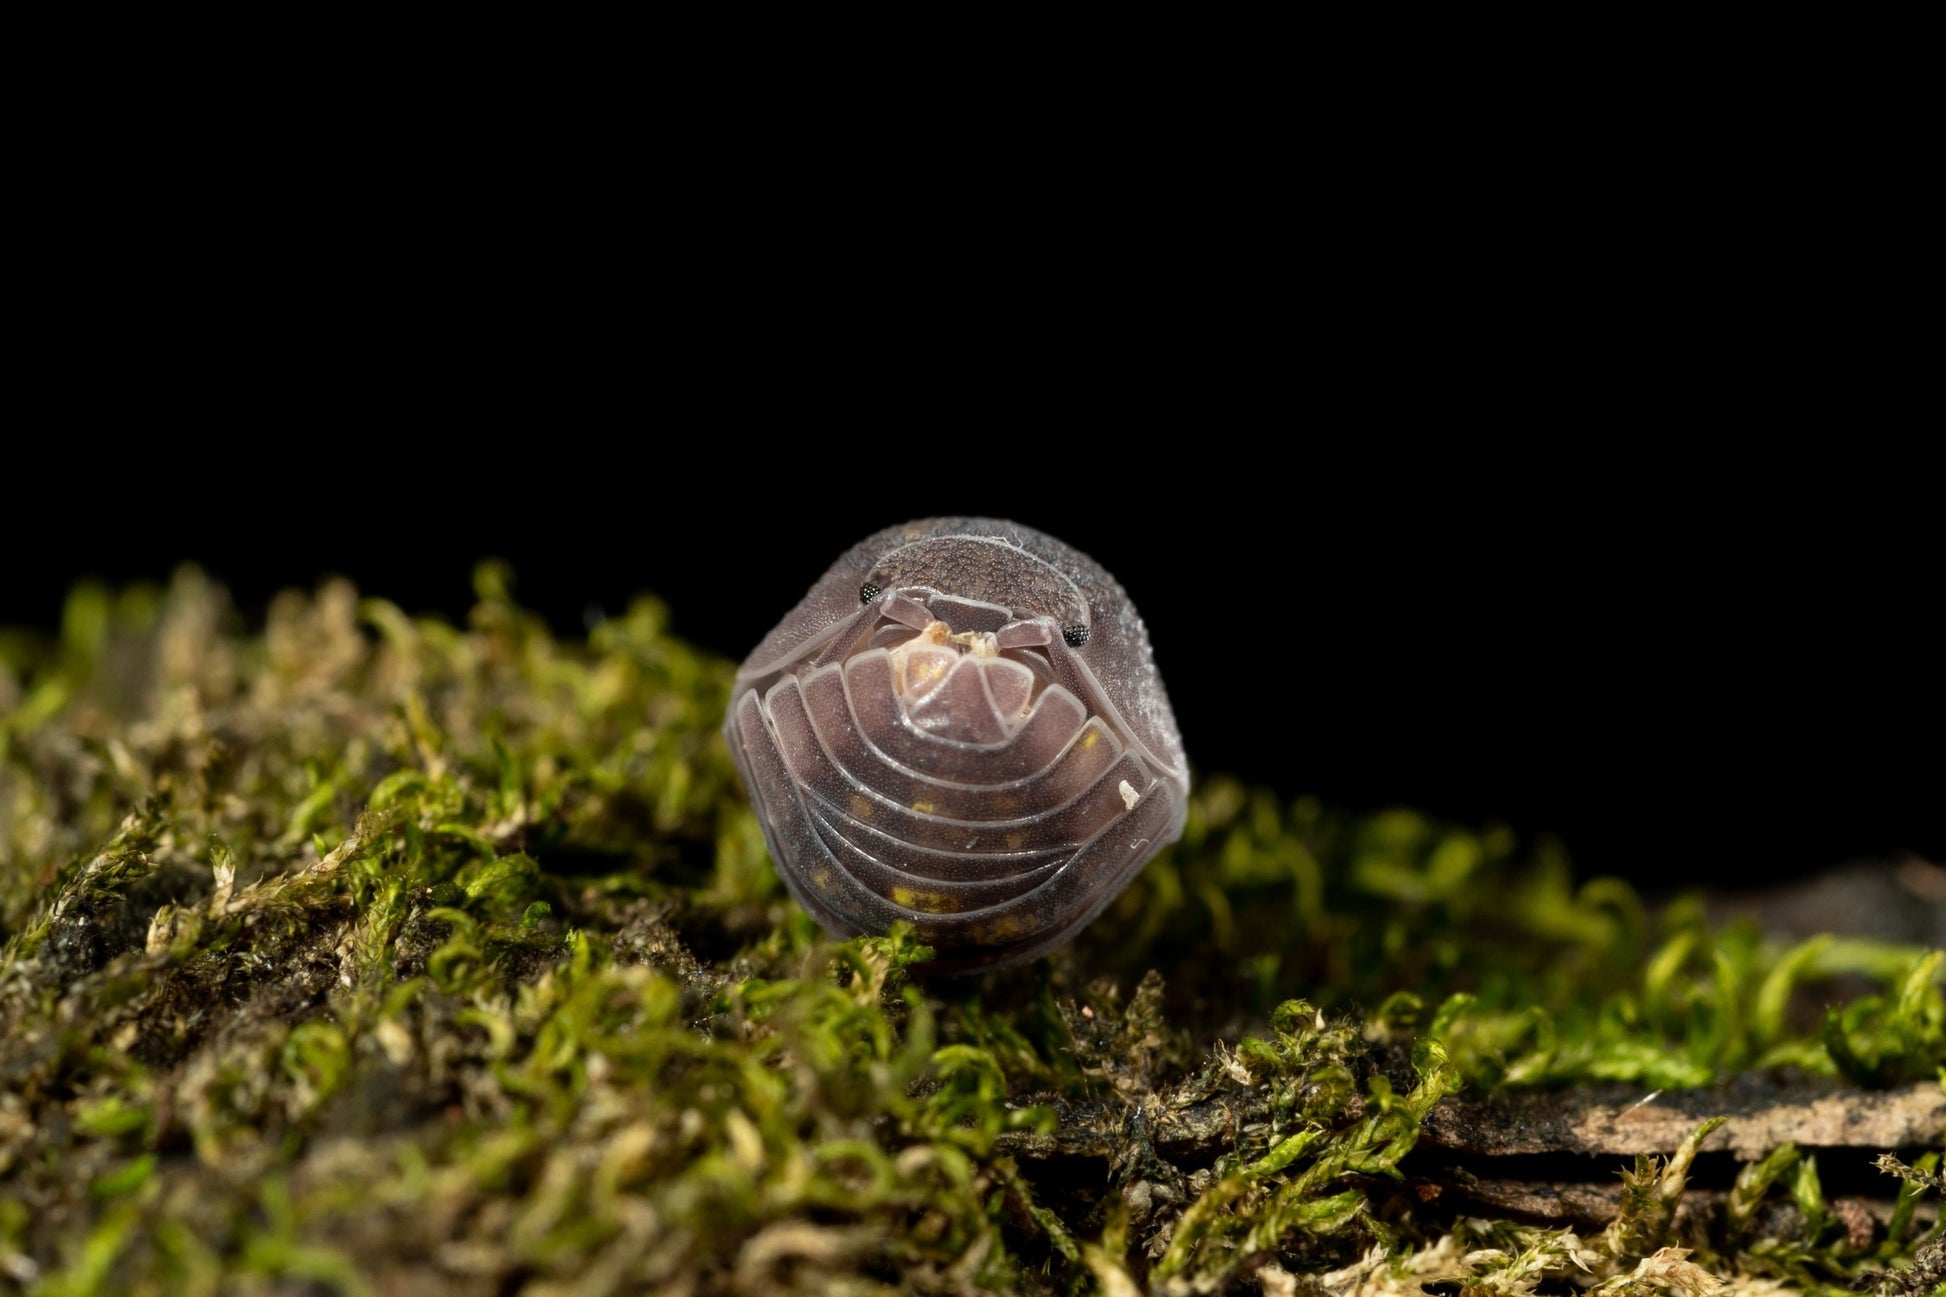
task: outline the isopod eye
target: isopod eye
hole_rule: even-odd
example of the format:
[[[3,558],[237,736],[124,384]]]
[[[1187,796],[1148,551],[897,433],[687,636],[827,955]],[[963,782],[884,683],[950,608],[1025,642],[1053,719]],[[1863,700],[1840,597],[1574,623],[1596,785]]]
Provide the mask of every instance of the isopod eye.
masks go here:
[[[1090,628],[1086,625],[1075,625],[1063,628],[1062,634],[1065,641],[1069,646],[1078,648],[1086,644],[1090,637]]]
[[[861,604],[869,604],[882,593],[881,587],[870,582],[866,582],[860,586],[859,595]]]

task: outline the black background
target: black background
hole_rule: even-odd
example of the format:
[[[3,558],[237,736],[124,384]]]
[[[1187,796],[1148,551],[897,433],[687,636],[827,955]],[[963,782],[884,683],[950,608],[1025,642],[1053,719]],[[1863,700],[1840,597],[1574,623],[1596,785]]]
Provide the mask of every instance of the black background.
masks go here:
[[[464,615],[474,561],[492,554],[514,565],[518,597],[570,635],[644,591],[666,599],[678,635],[738,659],[848,545],[879,527],[925,515],[985,512],[1039,526],[1093,555],[1120,578],[1146,619],[1195,766],[1361,810],[1400,804],[1459,821],[1560,836],[1581,873],[1620,873],[1649,888],[1694,881],[1761,882],[1887,852],[1942,856],[1939,647],[1924,621],[1937,597],[1938,544],[1907,465],[1853,456],[1833,442],[1815,463],[1763,443],[1704,455],[1688,436],[1659,444],[1621,417],[1608,438],[1557,427],[1546,404],[1512,412],[1503,438],[1459,429],[1441,398],[1373,410],[1343,399],[1323,418],[1258,386],[1246,403],[1198,388],[1177,398],[1031,409],[1000,401],[935,416],[901,398],[862,402],[837,378],[794,405],[665,408],[624,384],[576,394],[557,365],[546,380],[475,395],[434,411],[442,433],[398,432],[373,385],[303,412],[268,406],[250,431],[229,407],[206,436],[78,441],[48,474],[48,499],[87,502],[66,516],[16,526],[0,621],[51,627],[74,578],[163,579],[178,561],[201,562],[254,618],[274,591],[340,573],[413,611]]]
[[[991,512],[1050,530],[1116,572],[1147,619],[1193,763],[1356,808],[1396,805],[1563,838],[1580,867],[1649,881],[1771,878],[1901,849],[1944,860],[1938,477],[1919,454],[1938,434],[1937,364],[1915,252],[1935,243],[1922,178],[1877,86],[1855,111],[1831,96],[1601,97],[1555,113],[1522,85],[1396,96],[1384,84],[1226,76],[1217,95],[1124,95],[1077,114],[976,99],[948,122],[862,105],[851,119],[680,93],[645,125],[634,88],[588,82],[559,109],[489,94],[427,115],[321,96],[307,115],[216,111],[195,131],[125,113],[25,203],[8,423],[0,447],[0,622],[51,626],[74,578],[160,579],[182,559],[202,561],[254,615],[274,590],[339,572],[413,610],[463,614],[477,557],[510,559],[522,598],[567,632],[646,589],[668,598],[679,634],[738,658],[856,538],[912,516]]]

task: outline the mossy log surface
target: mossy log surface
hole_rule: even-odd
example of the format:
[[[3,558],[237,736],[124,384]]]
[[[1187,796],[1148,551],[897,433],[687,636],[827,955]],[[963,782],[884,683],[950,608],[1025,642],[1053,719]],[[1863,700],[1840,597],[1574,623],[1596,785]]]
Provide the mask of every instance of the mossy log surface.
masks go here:
[[[1941,952],[1854,936],[1779,942],[1685,900],[1650,907],[1618,880],[1576,882],[1557,848],[1399,812],[1359,818],[1201,774],[1185,834],[1072,947],[1020,969],[944,981],[917,974],[928,951],[903,934],[835,943],[784,895],[718,733],[733,668],[672,638],[653,599],[568,641],[521,608],[489,564],[465,626],[417,618],[341,584],[281,597],[254,628],[193,568],[164,590],[77,588],[58,638],[0,632],[0,1288],[43,1294],[1204,1293],[1934,1293],[1946,1277],[1938,1203],[1946,1054]]]

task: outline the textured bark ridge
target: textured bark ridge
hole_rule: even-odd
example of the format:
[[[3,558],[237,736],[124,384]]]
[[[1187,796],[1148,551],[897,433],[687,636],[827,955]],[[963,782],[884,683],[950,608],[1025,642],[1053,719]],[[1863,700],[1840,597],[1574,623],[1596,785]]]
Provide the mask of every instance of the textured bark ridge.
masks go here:
[[[1781,1144],[1861,1152],[1926,1146],[1946,1127],[1946,1093],[1937,1083],[1921,1083],[1883,1091],[1866,1091],[1825,1081],[1799,1080],[1781,1083],[1765,1077],[1747,1077],[1725,1085],[1695,1090],[1642,1093],[1638,1087],[1586,1086],[1567,1094],[1509,1092],[1484,1099],[1443,1101],[1429,1113],[1422,1136],[1428,1145],[1463,1153],[1498,1155],[1570,1154],[1627,1156],[1637,1153],[1673,1153],[1698,1123],[1716,1115],[1726,1119],[1713,1145],[1747,1161],[1758,1158]]]

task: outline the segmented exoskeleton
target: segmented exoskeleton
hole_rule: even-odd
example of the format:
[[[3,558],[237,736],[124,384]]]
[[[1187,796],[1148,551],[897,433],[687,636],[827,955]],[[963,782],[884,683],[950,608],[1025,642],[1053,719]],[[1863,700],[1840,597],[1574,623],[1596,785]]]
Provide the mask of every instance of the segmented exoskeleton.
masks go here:
[[[971,969],[1026,960],[1067,940],[1115,897],[1145,862],[1182,831],[1188,782],[1181,741],[1141,620],[1115,579],[1087,556],[1032,528],[991,519],[951,518],[915,522],[876,533],[844,554],[744,662],[737,676],[724,732],[760,816],[772,855],[792,894],[828,928],[840,934],[878,933],[903,918],[937,951],[936,969]]]

